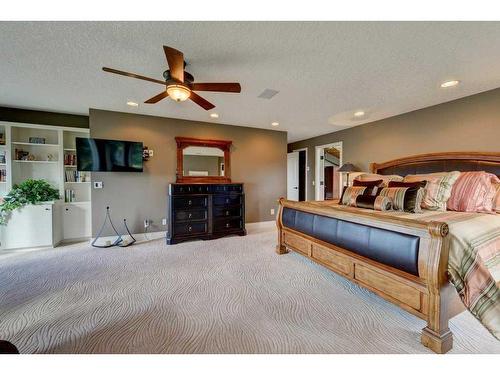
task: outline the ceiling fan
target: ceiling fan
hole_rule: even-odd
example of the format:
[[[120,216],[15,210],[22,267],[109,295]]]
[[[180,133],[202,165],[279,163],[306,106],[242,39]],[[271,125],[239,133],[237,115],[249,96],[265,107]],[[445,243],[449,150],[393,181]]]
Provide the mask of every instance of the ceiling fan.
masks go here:
[[[189,99],[191,100],[206,110],[215,109],[214,105],[194,92],[195,91],[207,91],[218,92],[241,93],[241,87],[239,83],[195,83],[192,75],[184,70],[186,65],[182,52],[167,46],[163,46],[169,69],[163,73],[164,81],[106,67],[101,68],[106,72],[122,75],[143,80],[160,84],[166,86],[166,90],[144,102],[148,104],[154,104],[167,97],[179,102]]]

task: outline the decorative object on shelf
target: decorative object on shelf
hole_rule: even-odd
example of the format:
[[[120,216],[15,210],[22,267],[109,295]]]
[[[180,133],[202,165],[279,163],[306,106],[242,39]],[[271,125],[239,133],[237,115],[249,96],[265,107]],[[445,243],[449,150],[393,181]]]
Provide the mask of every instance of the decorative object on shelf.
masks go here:
[[[360,169],[351,163],[344,163],[338,170],[338,172],[345,173],[347,174],[347,186],[349,186],[349,174],[352,172],[359,172],[360,170]]]
[[[6,155],[5,150],[4,152],[0,152],[0,164],[5,164],[6,162]]]
[[[6,182],[7,178],[7,173],[6,169],[2,168],[0,168],[0,182]]]
[[[58,190],[53,188],[47,181],[43,180],[27,179],[21,183],[14,185],[11,191],[5,196],[3,201],[0,205],[0,225],[6,225],[10,212],[16,209],[18,209],[30,204],[38,204],[44,202],[56,200],[60,199],[59,192]]]
[[[15,160],[28,160],[28,158],[29,152],[18,149],[15,149],[15,154],[14,152],[15,158]]]
[[[29,137],[29,143],[40,144],[44,144],[46,143],[46,139],[41,137]]]
[[[47,153],[47,161],[53,161],[55,160],[54,155],[49,153],[48,155]]]
[[[0,145],[4,145],[6,144],[5,135],[3,132],[0,132]]]

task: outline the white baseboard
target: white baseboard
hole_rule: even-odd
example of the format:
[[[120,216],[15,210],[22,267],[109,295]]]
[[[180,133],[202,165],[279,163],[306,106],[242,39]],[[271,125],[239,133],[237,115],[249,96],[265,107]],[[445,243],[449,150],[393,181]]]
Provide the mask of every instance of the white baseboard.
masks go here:
[[[137,242],[142,242],[164,238],[166,237],[166,231],[159,231],[155,232],[143,233],[132,234],[134,238],[135,238]],[[104,236],[99,238],[98,244],[101,245],[106,243],[106,241],[111,241],[112,244],[116,239],[117,237],[116,235],[114,236]],[[128,235],[122,235],[122,237],[125,241],[131,237]],[[92,243],[95,238],[91,238],[88,243]]]
[[[133,236],[138,242],[142,242],[146,241],[159,239],[166,238],[166,231],[159,231],[155,232],[151,232],[146,234],[142,233],[133,234]],[[248,223],[246,225],[246,229],[251,230],[257,230],[270,228],[275,226],[276,222],[273,220],[269,221]],[[116,240],[116,236],[105,236],[100,238],[99,244],[105,244],[107,240],[112,242]],[[121,237],[125,240],[129,238],[128,234]],[[95,238],[91,238],[88,243],[91,243]]]
[[[274,220],[270,220],[272,221],[267,221],[248,223],[246,224],[246,228],[249,229],[263,229],[271,227],[276,225],[276,221]]]

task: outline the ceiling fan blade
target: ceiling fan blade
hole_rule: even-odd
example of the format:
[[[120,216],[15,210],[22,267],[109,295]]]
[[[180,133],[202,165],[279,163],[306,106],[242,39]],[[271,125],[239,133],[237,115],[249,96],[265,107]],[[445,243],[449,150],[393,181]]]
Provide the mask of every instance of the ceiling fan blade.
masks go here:
[[[189,99],[190,99],[200,106],[204,108],[205,110],[209,110],[215,108],[215,105],[214,105],[195,93],[191,91],[191,93]]]
[[[145,103],[150,104],[154,104],[165,98],[169,95],[167,91],[165,91],[151,98],[146,101],[145,102]]]
[[[158,80],[151,78],[127,72],[114,69],[105,67],[102,67],[103,71],[116,74],[125,76],[139,79],[156,83],[164,85],[166,84],[165,81]]]
[[[183,53],[173,48],[167,46],[163,46],[165,54],[168,64],[170,72],[171,77],[181,82],[184,82],[184,60]]]
[[[240,93],[241,91],[241,87],[239,83],[194,83],[192,89],[196,91],[204,91],[221,92],[225,92]]]

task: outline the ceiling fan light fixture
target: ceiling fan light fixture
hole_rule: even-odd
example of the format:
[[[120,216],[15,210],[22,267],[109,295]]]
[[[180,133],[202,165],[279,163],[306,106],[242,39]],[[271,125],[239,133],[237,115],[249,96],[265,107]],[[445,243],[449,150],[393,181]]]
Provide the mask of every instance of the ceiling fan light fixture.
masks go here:
[[[167,90],[166,90],[170,98],[177,102],[185,101],[189,98],[191,94],[191,90],[187,87],[183,85],[177,84],[172,84],[167,86]]]

